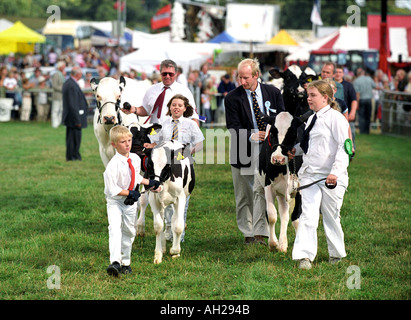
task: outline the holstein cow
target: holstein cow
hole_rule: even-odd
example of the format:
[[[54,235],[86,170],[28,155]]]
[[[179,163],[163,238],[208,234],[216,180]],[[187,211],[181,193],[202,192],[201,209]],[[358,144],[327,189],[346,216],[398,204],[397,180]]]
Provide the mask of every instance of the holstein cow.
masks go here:
[[[173,258],[180,256],[181,249],[180,245],[181,235],[184,229],[184,210],[187,196],[193,191],[195,183],[195,176],[193,162],[191,157],[189,148],[182,144],[176,141],[168,141],[159,145],[152,149],[148,159],[147,166],[146,177],[160,181],[162,189],[159,193],[149,192],[149,202],[153,212],[154,228],[156,236],[156,244],[154,258],[154,263],[158,264],[162,262],[163,255],[166,251],[166,240],[164,234],[164,209],[171,204],[174,208],[171,227],[173,234],[173,242],[169,252]]]
[[[281,72],[276,68],[273,68],[268,71],[273,78],[272,83],[274,84],[283,82],[282,87],[282,92],[284,103],[286,110],[291,113],[291,115],[298,117],[310,111],[307,100],[307,94],[304,87],[306,83],[319,79],[314,70],[307,66],[303,71],[298,65],[290,65],[285,71]],[[302,156],[296,156],[295,160],[296,168],[295,170],[297,173],[302,164]],[[298,136],[297,141],[301,139],[304,129],[303,125],[298,129],[297,136]]]
[[[292,224],[297,231],[298,223],[298,219],[301,213],[301,195],[295,191],[299,185],[298,179],[293,168],[293,162],[289,163],[287,154],[293,147],[296,141],[298,128],[303,122],[304,118],[293,117],[289,112],[284,111],[272,117],[260,114],[264,121],[268,123],[266,140],[263,143],[259,158],[259,173],[257,177],[263,183],[266,200],[266,207],[268,216],[269,228],[269,244],[270,250],[277,249],[282,252],[286,252],[288,247],[287,234],[287,228],[289,220],[289,212],[292,201],[295,197],[295,203],[292,215]],[[281,224],[279,239],[277,239],[275,231],[275,226],[277,219],[277,211],[275,205],[275,198],[277,198]]]
[[[310,109],[307,102],[307,95],[303,85],[307,83],[319,79],[315,72],[310,67],[306,67],[303,71],[298,65],[290,65],[285,71],[281,72],[276,68],[269,69],[269,73],[274,79],[270,82],[277,87],[280,83],[283,96],[284,104],[286,106],[286,110],[294,116],[300,116]]]

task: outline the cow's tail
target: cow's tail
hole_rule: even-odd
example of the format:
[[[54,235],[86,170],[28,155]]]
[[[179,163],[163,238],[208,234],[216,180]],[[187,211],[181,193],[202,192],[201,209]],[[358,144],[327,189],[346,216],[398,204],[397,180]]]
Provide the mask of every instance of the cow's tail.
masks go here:
[[[293,211],[291,217],[292,222],[296,221],[300,217],[302,209],[301,208],[301,196],[300,192],[297,192],[295,198],[295,203]]]

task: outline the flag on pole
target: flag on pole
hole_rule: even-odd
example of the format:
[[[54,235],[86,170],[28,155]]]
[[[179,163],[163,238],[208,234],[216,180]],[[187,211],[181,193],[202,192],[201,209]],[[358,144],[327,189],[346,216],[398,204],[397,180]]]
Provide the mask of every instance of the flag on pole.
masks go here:
[[[318,1],[320,0],[315,0],[314,3],[313,8],[312,10],[310,19],[313,24],[322,26],[323,24],[320,14],[319,10],[319,6]]]
[[[113,6],[115,10],[118,10],[118,8],[120,5],[121,3],[120,11],[123,11],[125,7],[125,2],[117,1],[116,1]]]
[[[164,27],[170,26],[171,22],[171,4],[169,4],[158,10],[151,20],[151,29],[153,30],[158,29]]]

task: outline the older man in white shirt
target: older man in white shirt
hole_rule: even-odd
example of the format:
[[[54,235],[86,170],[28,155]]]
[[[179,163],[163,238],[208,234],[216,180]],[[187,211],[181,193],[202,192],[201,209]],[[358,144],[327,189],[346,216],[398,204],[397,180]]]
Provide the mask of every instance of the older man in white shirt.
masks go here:
[[[162,82],[157,83],[151,86],[147,91],[143,99],[142,106],[133,106],[129,109],[123,109],[121,110],[127,114],[134,113],[139,116],[150,116],[147,120],[151,123],[157,123],[161,124],[167,112],[167,104],[171,98],[177,94],[181,94],[189,99],[190,104],[194,109],[194,113],[191,118],[198,124],[198,119],[199,119],[194,98],[192,93],[186,85],[176,82],[177,74],[177,64],[172,60],[167,59],[161,62],[160,67],[160,73],[162,78]],[[159,100],[158,100],[165,89],[164,98]]]
[[[301,185],[304,186],[321,179],[325,179],[328,187],[322,181],[301,190],[302,202],[302,210],[292,254],[293,260],[300,260],[300,269],[311,269],[311,262],[315,259],[317,252],[317,231],[320,211],[323,217],[323,224],[327,240],[330,263],[335,263],[346,256],[344,241],[344,235],[340,220],[340,210],[348,183],[348,175],[347,168],[349,164],[349,159],[343,145],[348,137],[348,122],[340,112],[332,108],[334,102],[331,101],[333,92],[329,84],[324,81],[315,81],[307,87],[309,107],[315,112],[307,121],[307,128],[305,132],[306,140],[302,139],[301,143],[295,146],[295,155],[303,155],[303,164],[298,173]],[[330,189],[329,185],[337,187]]]

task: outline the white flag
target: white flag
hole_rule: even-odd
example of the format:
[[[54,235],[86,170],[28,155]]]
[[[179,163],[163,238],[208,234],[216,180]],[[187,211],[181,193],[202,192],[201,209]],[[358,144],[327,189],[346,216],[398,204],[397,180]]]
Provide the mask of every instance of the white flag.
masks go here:
[[[320,14],[318,10],[318,8],[316,4],[314,4],[312,10],[310,19],[312,23],[318,25],[322,26],[323,24]]]

